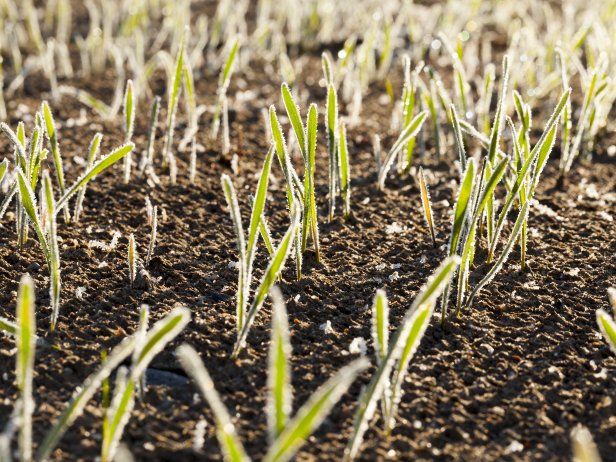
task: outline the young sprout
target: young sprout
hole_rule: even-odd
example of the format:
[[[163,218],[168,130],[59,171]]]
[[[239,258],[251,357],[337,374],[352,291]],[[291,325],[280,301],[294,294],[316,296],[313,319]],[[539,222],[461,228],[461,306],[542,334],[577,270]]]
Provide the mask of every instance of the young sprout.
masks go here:
[[[16,322],[16,382],[19,392],[17,405],[19,434],[18,441],[21,461],[28,462],[32,460],[32,415],[34,411],[33,388],[33,376],[36,339],[36,330],[34,284],[29,275],[21,277],[17,299]]]
[[[613,319],[616,318],[616,289],[612,288],[608,288],[608,294],[609,300],[613,311],[614,318],[604,310],[600,308],[596,313],[597,323],[603,336],[611,350],[616,354],[616,323]]]
[[[394,162],[396,157],[403,147],[407,145],[410,139],[415,137],[419,131],[426,117],[426,112],[419,112],[402,131],[394,144],[388,153],[379,170],[378,181],[379,190],[384,190],[386,176]]]
[[[124,99],[124,119],[125,143],[131,142],[133,133],[135,117],[135,104],[133,86],[132,80],[128,79],[126,86],[126,89]],[[127,185],[130,179],[132,162],[132,156],[130,152],[128,155],[124,157],[124,183]]]
[[[433,245],[435,247],[437,246],[433,220],[433,216],[429,192],[426,183],[423,170],[420,166],[419,175],[420,193],[424,212],[424,216],[426,220],[430,233]]]
[[[185,43],[183,39],[179,47],[175,62],[175,69],[173,81],[169,88],[167,114],[167,130],[163,152],[163,161],[164,165],[170,162],[170,157],[172,157],[172,147],[174,134],[176,113],[178,97],[181,88],[185,47]],[[152,125],[152,121],[155,115],[153,106],[151,120],[151,127],[155,129],[155,124]]]
[[[342,120],[339,125],[340,129],[339,140],[339,154],[340,174],[341,182],[340,187],[344,200],[344,215],[347,219],[351,214],[350,196],[351,194],[351,177],[347,144],[346,127],[345,123]]]
[[[218,97],[212,124],[211,136],[212,140],[217,138],[220,125],[220,116],[230,81],[233,72],[240,43],[240,39],[238,35],[234,40],[229,49],[230,51],[224,66],[221,70],[218,83],[217,96]]]
[[[189,169],[189,180],[191,184],[195,183],[196,176],[197,156],[197,148],[196,139],[197,138],[193,137],[191,144],[190,162]]]
[[[130,285],[133,286],[136,276],[136,262],[137,258],[135,244],[134,233],[130,233],[128,241],[128,250],[127,254],[128,260],[128,269]]]
[[[414,354],[430,320],[436,300],[441,294],[445,286],[449,281],[459,263],[459,257],[450,257],[444,261],[428,280],[426,284],[415,298],[390,342],[385,356],[381,361],[370,382],[360,397],[352,435],[345,450],[343,461],[350,462],[358,455],[364,434],[372,418],[379,400],[383,395],[385,387],[389,385],[392,397],[387,424],[388,428],[392,428],[400,396],[399,391],[410,360]]]
[[[103,438],[101,450],[101,462],[111,462],[114,458],[125,426],[128,422],[135,402],[135,391],[144,373],[155,356],[184,329],[190,320],[190,312],[187,308],[181,307],[173,310],[164,318],[153,325],[151,330],[147,331],[147,315],[143,316],[139,331],[135,334],[137,339],[133,353],[131,369],[121,368],[117,380],[110,406],[107,411],[107,425],[103,432]]]
[[[153,207],[152,217],[150,239],[148,249],[145,262],[145,265],[148,266],[154,251],[155,244],[157,235],[157,228],[158,210],[157,205]]]
[[[331,83],[328,88],[327,105],[327,118],[326,122],[327,130],[327,139],[329,159],[329,221],[333,220],[335,209],[335,202],[337,191],[337,174],[339,161],[338,150],[338,117],[337,94],[334,86]]]
[[[294,416],[291,416],[292,400],[290,358],[291,349],[286,309],[281,295],[277,288],[273,287],[271,293],[273,308],[271,338],[268,359],[268,394],[267,403],[268,429],[270,443],[263,462],[286,462],[293,458],[305,441],[320,425],[360,372],[367,368],[368,363],[365,358],[361,358],[344,367],[315,391]],[[249,460],[229,415],[216,390],[214,384],[197,353],[193,348],[187,345],[181,345],[176,353],[185,371],[193,379],[213,411],[216,425],[217,435],[225,460],[241,462]]]
[[[150,111],[150,117],[148,125],[148,132],[147,139],[148,141],[146,150],[144,154],[145,160],[142,160],[141,169],[141,174],[147,167],[152,165],[153,161],[154,153],[154,145],[156,137],[156,129],[159,115],[160,105],[161,100],[160,96],[155,96]]]
[[[99,149],[103,134],[97,133],[92,140],[89,147],[88,152],[88,156],[87,160],[86,171],[92,168],[92,166],[98,155]],[[79,190],[75,206],[74,213],[74,221],[78,224],[80,216],[85,195],[87,187],[87,183],[85,183]]]
[[[62,157],[60,151],[57,134],[55,123],[53,116],[47,102],[45,100],[42,104],[42,111],[45,123],[46,132],[50,145],[53,158],[56,175],[60,189],[62,196],[65,192],[65,187]],[[64,214],[65,220],[68,222],[70,218],[69,216],[68,209],[65,209]]]
[[[585,426],[578,425],[571,431],[571,435],[573,456],[573,462],[601,462],[601,458],[599,454],[595,443],[589,430]]]

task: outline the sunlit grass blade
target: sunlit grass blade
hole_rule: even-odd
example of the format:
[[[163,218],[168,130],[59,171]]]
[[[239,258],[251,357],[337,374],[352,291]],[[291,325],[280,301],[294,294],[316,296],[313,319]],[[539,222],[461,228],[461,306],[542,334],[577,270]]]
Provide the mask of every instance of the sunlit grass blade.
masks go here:
[[[436,247],[436,237],[434,227],[433,216],[429,192],[428,190],[423,172],[423,168],[420,167],[419,171],[419,175],[420,194],[423,207],[424,215],[427,224],[429,229],[432,241],[434,247]]]
[[[613,312],[615,318],[616,316],[616,289],[611,287],[607,289],[608,298]]]
[[[136,277],[136,248],[134,234],[130,233],[128,241],[128,248],[127,257],[128,265],[129,281],[131,286],[133,285]]]
[[[307,155],[305,160],[304,197],[304,211],[302,227],[302,252],[306,249],[308,234],[312,237],[316,261],[320,261],[320,249],[318,225],[318,211],[316,205],[316,199],[314,179],[315,169],[317,134],[317,108],[314,103],[309,108],[306,127]]]
[[[448,255],[451,256],[458,254],[458,249],[463,233],[465,223],[468,223],[470,212],[472,207],[468,207],[471,199],[474,186],[475,176],[475,164],[471,157],[467,163],[466,169],[459,189],[455,207],[451,233],[448,245]],[[443,324],[445,319],[449,298],[450,283],[446,285],[441,302],[441,324]]]
[[[306,157],[305,130],[302,123],[299,109],[294,100],[289,86],[284,82],[281,87],[281,92],[284,105],[288,116],[292,126],[300,148],[300,150],[304,158]]]
[[[425,111],[416,115],[404,129],[388,153],[380,168],[378,180],[379,189],[383,190],[386,177],[399,151],[407,144],[409,140],[417,135],[427,115]]]
[[[140,348],[134,360],[129,375],[120,384],[119,390],[116,390],[115,396],[110,408],[110,417],[108,421],[108,437],[103,440],[101,455],[102,462],[110,462],[114,457],[125,426],[130,418],[130,414],[134,406],[134,396],[136,386],[142,375],[155,356],[184,329],[190,320],[190,311],[182,306],[174,309],[166,316],[151,327],[142,343],[137,341],[135,348]],[[139,331],[136,335],[139,340]]]
[[[245,308],[248,296],[247,290],[246,271],[247,267],[246,256],[246,247],[244,233],[239,206],[236,193],[231,180],[228,175],[223,174],[221,178],[223,189],[230,212],[235,231],[238,251],[239,255],[239,265],[238,284],[236,304],[236,327],[239,333],[244,327]]]
[[[125,156],[134,149],[134,143],[129,143],[118,148],[97,162],[78,179],[64,194],[57,202],[57,209],[60,210],[75,193],[89,181],[94,177],[123,158]]]
[[[246,273],[246,279],[250,282],[252,271],[252,266],[256,250],[256,246],[259,234],[259,227],[264,210],[266,201],[272,160],[274,152],[273,145],[268,151],[260,174],[255,197],[252,205],[252,209],[248,235],[248,240],[246,250],[246,262],[247,266]]]
[[[451,113],[451,117],[453,124],[454,133],[454,137],[458,151],[458,156],[460,164],[460,168],[461,172],[466,171],[466,167],[467,161],[466,154],[462,132],[459,119],[454,105],[452,104],[450,108]]]
[[[573,458],[573,462],[601,462],[601,458],[599,454],[595,443],[588,429],[585,427],[578,425],[571,432]]]
[[[82,413],[86,405],[99,388],[104,380],[127,358],[131,355],[137,339],[133,336],[125,340],[113,349],[106,359],[95,372],[91,374],[75,392],[72,398],[47,434],[38,449],[36,459],[40,461],[48,460],[52,452],[66,431],[70,426]]]
[[[182,40],[176,57],[172,84],[167,86],[169,90],[168,95],[167,118],[167,131],[164,144],[163,153],[163,163],[166,165],[169,161],[169,157],[173,154],[171,153],[173,142],[178,97],[181,87],[185,45],[184,40]]]
[[[280,290],[275,286],[270,291],[273,309],[272,314],[272,324],[271,337],[268,358],[268,402],[267,406],[268,416],[268,431],[271,443],[284,431],[292,409],[291,371],[289,361],[291,354],[288,320],[285,304]]]
[[[331,83],[328,88],[326,115],[326,128],[329,162],[329,221],[333,220],[335,209],[335,204],[338,187],[337,182],[337,177],[339,160],[338,151],[338,111],[337,94],[334,86]]]
[[[124,109],[124,119],[125,143],[131,142],[134,128],[135,114],[135,103],[132,79],[127,81],[123,107]],[[124,158],[124,183],[127,185],[130,179],[132,162],[132,156],[129,152]]]
[[[99,151],[100,145],[103,135],[100,133],[96,133],[91,142],[89,146],[87,162],[86,167],[86,171],[92,168],[92,166],[97,156]],[[75,206],[74,213],[74,219],[76,223],[78,223],[82,208],[83,202],[85,195],[87,187],[87,181],[79,190]]]
[[[611,350],[616,354],[616,323],[612,317],[603,309],[599,309],[596,314],[597,323],[604,338],[608,344]]]
[[[16,382],[19,393],[18,409],[19,419],[19,433],[18,440],[21,462],[30,462],[32,458],[32,416],[34,409],[33,389],[32,387],[35,355],[36,339],[35,299],[33,282],[29,275],[24,275],[20,282],[17,298],[16,321],[17,328],[16,333],[16,345],[17,349],[16,360]]]
[[[219,76],[217,95],[217,102],[213,118],[212,125],[211,138],[215,139],[218,135],[220,124],[220,115],[223,108],[223,104],[226,97],[226,92],[227,92],[240,44],[240,36],[234,38],[227,58]]]
[[[527,201],[521,208],[512,230],[511,234],[500,255],[488,272],[481,281],[477,283],[468,297],[465,304],[467,308],[471,306],[475,297],[484,286],[491,281],[500,270],[504,264],[520,234],[523,224],[527,217],[529,204]]]
[[[50,144],[53,157],[55,170],[61,194],[65,194],[65,185],[63,167],[62,157],[60,152],[55,121],[47,102],[45,100],[42,104],[43,114],[45,123],[46,131]]]
[[[5,158],[0,164],[0,183],[2,182],[6,173],[8,169],[9,164],[9,160]]]
[[[291,459],[305,441],[322,422],[327,416],[333,407],[339,400],[353,382],[358,374],[367,368],[369,363],[364,357],[354,361],[340,370],[316,391],[311,396],[308,400],[299,410],[292,420],[287,424],[286,428],[270,448],[264,458],[264,462],[285,462]]]
[[[350,186],[351,180],[350,167],[347,143],[346,126],[344,122],[340,122],[339,127],[339,162],[341,183],[340,188],[344,201],[344,214],[345,218],[349,217],[351,213],[350,198],[351,190]]]
[[[406,312],[404,318],[390,342],[387,354],[373,375],[369,384],[360,398],[355,417],[353,432],[346,449],[343,460],[347,462],[352,461],[357,456],[366,430],[393,369],[396,363],[400,358],[410,337],[420,339],[420,335],[429,319],[436,299],[440,296],[445,286],[449,281],[459,263],[459,257],[448,257],[437,269],[428,280],[414,300],[411,306]]]
[[[196,384],[211,408],[213,412],[216,425],[217,437],[225,458],[226,462],[246,462],[250,461],[239,439],[236,431],[229,414],[215,388],[214,383],[204,366],[202,361],[196,351],[190,345],[184,344],[177,348],[177,356],[183,368]]]
[[[48,243],[50,271],[50,303],[52,310],[50,329],[51,331],[55,330],[59,312],[60,304],[61,279],[60,264],[60,258],[57,233],[55,200],[51,180],[46,170],[43,177],[43,183],[45,203],[45,209],[47,213],[46,222]]]
[[[17,329],[17,325],[13,322],[9,320],[2,317],[0,317],[0,331],[1,331],[8,335],[16,335]]]
[[[271,260],[255,293],[254,298],[250,307],[246,314],[246,318],[241,330],[238,330],[238,336],[232,354],[232,359],[236,359],[239,354],[244,347],[247,335],[257,314],[262,306],[267,294],[282,270],[293,245],[300,218],[300,209],[296,206],[292,212],[291,224],[282,239]]]
[[[17,176],[19,195],[20,201],[32,223],[38,238],[47,262],[50,263],[50,257],[49,248],[46,236],[41,225],[41,220],[37,212],[36,197],[32,190],[29,182],[21,169],[17,169]]]
[[[276,114],[275,107],[271,104],[269,111],[270,128],[276,149],[277,156],[284,175],[287,187],[286,188],[288,206],[290,210],[293,205],[295,197],[294,190],[294,183],[291,171],[292,167],[290,162],[284,137]]]
[[[378,289],[374,298],[372,314],[372,337],[377,363],[380,365],[387,355],[389,340],[389,310],[387,297],[385,291],[381,289]]]

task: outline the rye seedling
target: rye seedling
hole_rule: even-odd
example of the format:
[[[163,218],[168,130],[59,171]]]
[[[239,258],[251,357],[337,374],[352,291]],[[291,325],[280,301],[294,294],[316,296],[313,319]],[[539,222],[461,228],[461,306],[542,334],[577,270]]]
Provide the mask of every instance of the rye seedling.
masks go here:
[[[41,162],[45,158],[46,152],[40,145],[41,136],[39,127],[35,127],[30,143],[30,149],[26,150],[22,141],[24,137],[22,125],[16,134],[5,124],[1,124],[0,128],[5,132],[16,148],[16,176],[14,189],[17,193],[19,201],[18,205],[17,216],[23,215],[24,229],[26,224],[25,217],[29,219],[35,231],[50,273],[50,303],[52,310],[50,329],[55,331],[59,310],[61,286],[60,277],[60,257],[57,242],[57,228],[56,217],[58,212],[64,208],[68,211],[68,201],[95,176],[121,159],[134,148],[132,143],[123,146],[115,150],[94,164],[69,188],[68,188],[56,202],[51,181],[47,172],[43,176],[43,189],[42,196],[43,200],[42,215],[38,210],[36,198],[34,191],[38,183]],[[50,131],[52,150],[56,149],[60,160],[53,120],[50,112],[43,103],[43,112]],[[17,230],[22,241],[25,232]],[[56,168],[56,172],[59,179],[61,169]],[[55,142],[57,147],[53,148]]]
[[[214,139],[218,136],[218,132],[220,127],[220,120],[221,112],[223,109],[223,105],[234,68],[235,63],[240,44],[240,37],[236,37],[230,45],[229,50],[229,54],[221,71],[219,78],[217,93],[217,102],[212,123],[211,138]]]
[[[269,176],[274,149],[272,147],[268,152],[259,180],[255,197],[252,207],[251,217],[248,232],[248,241],[246,242],[236,193],[230,178],[226,175],[222,175],[221,181],[235,230],[239,255],[238,270],[238,285],[236,301],[236,321],[237,339],[232,354],[232,359],[236,359],[244,346],[246,338],[256,315],[260,310],[267,294],[274,282],[278,277],[291,250],[293,239],[298,228],[300,216],[300,209],[296,205],[292,210],[292,218],[290,226],[273,254],[266,270],[253,298],[252,304],[247,310],[253,265],[259,234],[264,229],[262,220],[269,180]]]
[[[130,377],[139,377],[153,358],[157,354],[182,330],[191,317],[189,311],[184,308],[176,308],[154,326],[147,334],[142,342],[138,341],[139,333],[125,339],[106,356],[98,369],[85,379],[82,385],[76,388],[72,398],[50,428],[38,449],[35,460],[42,462],[48,460],[52,452],[66,431],[83,412],[86,405],[101,385],[117,367],[139,347],[138,353],[135,357]],[[17,300],[16,323],[2,322],[0,328],[11,333],[15,337],[16,347],[16,378],[19,395],[15,413],[12,419],[18,431],[18,448],[20,460],[26,462],[32,461],[32,414],[34,410],[34,403],[32,395],[32,380],[34,367],[36,340],[36,331],[34,285],[30,277],[26,274],[20,281]],[[125,422],[128,418],[129,408],[123,408],[120,415],[116,414],[116,421]]]
[[[608,288],[608,296],[611,306],[613,312],[612,315],[608,314],[605,310],[601,309],[597,310],[596,315],[597,323],[599,327],[600,331],[613,353],[616,354],[616,323],[613,318],[616,318],[616,289],[612,288]]]
[[[116,383],[115,389],[106,416],[106,425],[103,429],[103,437],[101,451],[101,462],[109,462],[113,460],[126,423],[127,424],[134,406],[136,389],[140,383],[143,385],[142,377],[150,363],[157,354],[183,330],[190,320],[190,311],[186,308],[176,308],[163,319],[155,324],[151,330],[147,330],[147,307],[143,306],[142,311],[140,328],[135,335],[137,339],[135,345],[130,371],[121,368]]]
[[[268,396],[267,403],[268,431],[270,442],[267,452],[263,459],[264,462],[286,462],[292,458],[310,435],[316,430],[355,379],[357,375],[367,367],[367,361],[364,357],[354,361],[344,367],[315,391],[294,416],[291,415],[292,401],[290,356],[291,348],[287,315],[282,296],[277,288],[273,287],[270,293],[273,305],[271,337],[268,358]],[[187,345],[181,345],[177,351],[177,355],[185,371],[195,382],[214,413],[218,439],[226,461],[244,462],[249,460],[229,415],[216,390],[214,384],[197,353],[193,348]]]
[[[135,114],[135,102],[132,79],[127,81],[123,105],[124,109],[124,119],[125,143],[131,142],[134,128]],[[125,185],[130,181],[131,170],[132,166],[132,154],[130,153],[124,157],[124,175],[123,177]]]
[[[378,176],[378,186],[380,190],[384,190],[386,177],[397,156],[405,146],[408,146],[409,141],[417,135],[427,115],[425,111],[423,111],[418,114],[407,124],[398,137],[396,141],[388,153],[381,165]]]
[[[358,455],[365,431],[366,431],[376,409],[378,402],[384,394],[385,386],[389,389],[388,394],[391,398],[388,409],[387,421],[387,428],[393,428],[400,396],[400,388],[410,360],[414,354],[429,322],[437,299],[441,294],[451,278],[460,260],[456,257],[448,257],[439,267],[428,280],[426,284],[420,291],[407,311],[400,325],[389,343],[386,354],[380,361],[379,365],[367,387],[361,395],[355,417],[353,432],[345,451],[343,460],[347,462],[352,461]]]
[[[433,245],[435,247],[437,246],[436,241],[436,237],[434,227],[432,208],[430,199],[430,195],[427,186],[422,168],[420,168],[419,173],[419,178],[420,192],[423,208],[424,214],[430,233]]]

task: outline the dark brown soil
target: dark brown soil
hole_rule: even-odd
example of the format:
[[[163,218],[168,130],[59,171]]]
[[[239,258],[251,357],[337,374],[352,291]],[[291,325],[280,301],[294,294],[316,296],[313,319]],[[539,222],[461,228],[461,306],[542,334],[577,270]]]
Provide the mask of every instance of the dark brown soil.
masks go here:
[[[28,271],[37,282],[37,322],[46,343],[36,350],[34,439],[39,442],[74,390],[100,361],[101,351],[111,348],[137,327],[140,303],[149,304],[156,320],[178,304],[191,308],[193,320],[171,347],[154,360],[145,401],[138,403],[122,439],[139,460],[221,460],[211,413],[177,363],[172,350],[183,341],[197,348],[232,415],[249,454],[257,461],[265,452],[266,351],[269,339],[269,305],[260,313],[248,339],[248,347],[236,364],[228,358],[235,338],[234,301],[237,273],[229,264],[237,259],[234,235],[219,182],[221,173],[231,173],[230,161],[220,155],[219,142],[209,141],[209,114],[201,122],[197,184],[188,184],[188,153],[179,153],[178,185],[171,185],[166,171],[159,166],[162,185],[153,188],[135,176],[129,186],[122,185],[120,165],[90,183],[80,224],[60,224],[63,288],[59,327],[53,335],[48,334],[50,312],[45,263],[35,238],[18,253],[12,209],[0,224],[0,315],[13,318],[18,279]],[[569,431],[579,422],[589,427],[606,461],[616,450],[616,359],[596,331],[595,310],[607,307],[606,288],[616,285],[616,232],[606,213],[616,218],[616,159],[603,155],[577,165],[564,188],[556,186],[557,152],[546,169],[537,199],[554,214],[531,210],[528,272],[519,271],[519,253],[514,251],[502,272],[480,294],[473,308],[443,330],[435,319],[411,364],[397,428],[389,441],[380,434],[381,421],[376,420],[366,436],[360,460],[565,460],[570,458]],[[380,133],[387,148],[396,136],[388,133],[391,108],[378,102],[384,90],[377,84],[363,103],[364,126],[350,129],[353,218],[326,223],[326,153],[324,140],[319,139],[317,175],[322,253],[322,263],[307,255],[302,281],[295,281],[292,265],[288,265],[282,285],[291,321],[294,407],[298,408],[321,383],[354,357],[347,352],[354,337],[370,338],[370,305],[376,289],[384,286],[390,300],[393,330],[421,285],[444,256],[444,247],[432,248],[414,181],[392,173],[386,193],[378,193],[370,135]],[[263,64],[255,63],[235,75],[231,88],[232,152],[239,153],[239,174],[232,175],[247,223],[248,199],[267,149],[260,110],[274,102],[281,109],[278,75],[268,79]],[[296,459],[339,461],[350,433],[358,395],[373,369],[362,374]],[[420,153],[414,162],[428,170],[440,246],[447,244],[451,207],[457,190],[453,148],[439,161],[430,152]],[[103,153],[122,142],[121,120],[106,122],[88,112],[88,124],[76,128],[60,127],[60,142],[70,180],[82,171],[72,160],[83,155],[96,130],[104,133]],[[102,414],[99,395],[63,439],[53,461],[94,460],[99,451]],[[162,210],[155,255],[148,269],[151,278],[129,287],[126,260],[128,234],[135,233],[139,253],[145,255],[149,234],[144,207],[146,195]],[[7,423],[14,405],[14,342],[0,336],[0,429]],[[277,164],[267,209],[277,240],[287,225],[281,172]],[[42,76],[27,78],[24,91],[9,103],[9,114],[21,103],[33,110],[50,95]],[[319,59],[310,55],[298,79],[324,112],[324,90],[318,87]],[[57,122],[79,117],[81,105],[67,97],[53,108]],[[196,82],[201,103],[213,104],[216,80],[214,72]],[[101,95],[111,95],[115,79],[74,82],[80,87]],[[195,425],[203,416],[208,422],[204,451],[191,449]],[[135,138],[139,151],[145,147],[147,107],[141,104]],[[115,231],[122,233],[116,248],[107,252],[90,246],[90,240],[110,242]],[[243,82],[255,97],[240,103],[233,96]],[[335,332],[325,335],[319,326],[329,320]],[[6,137],[1,137],[0,152],[11,153]],[[181,114],[176,139],[183,136],[184,121]],[[153,91],[163,95],[163,80],[158,80]],[[400,224],[401,232],[387,233],[391,224]],[[610,141],[601,139],[598,150],[604,152]],[[536,114],[535,125],[546,119]],[[85,287],[83,299],[75,293]]]

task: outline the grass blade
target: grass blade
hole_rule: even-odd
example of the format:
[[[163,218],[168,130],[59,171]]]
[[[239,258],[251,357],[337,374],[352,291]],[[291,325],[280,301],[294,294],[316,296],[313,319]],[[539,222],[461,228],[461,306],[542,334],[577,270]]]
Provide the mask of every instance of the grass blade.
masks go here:
[[[294,100],[288,85],[284,82],[281,87],[281,92],[285,109],[290,120],[303,157],[306,158],[305,130],[302,123],[299,109]]]
[[[231,180],[228,175],[223,174],[221,178],[222,185],[229,208],[235,231],[239,256],[239,263],[238,284],[236,306],[236,323],[237,331],[240,332],[244,326],[245,308],[248,295],[248,288],[246,278],[246,271],[247,267],[246,256],[246,247],[243,228],[239,206],[236,193]]]
[[[420,192],[423,208],[425,218],[430,231],[432,242],[434,247],[437,247],[433,219],[432,209],[431,205],[429,192],[426,184],[425,179],[423,172],[423,168],[420,167],[419,174]]]
[[[408,143],[410,139],[416,136],[420,129],[427,115],[426,111],[422,111],[414,117],[401,133],[386,157],[380,168],[378,180],[379,189],[383,190],[386,176],[398,152]]]
[[[227,462],[246,462],[250,461],[239,439],[228,412],[215,388],[214,384],[197,353],[191,346],[184,344],[177,349],[177,356],[183,368],[186,372],[196,383],[199,389],[213,411],[216,424],[217,436],[220,445],[223,451],[224,457]]]
[[[273,309],[272,314],[272,327],[270,345],[268,357],[268,402],[267,406],[268,416],[268,431],[271,443],[284,431],[292,409],[291,372],[289,362],[292,350],[289,338],[289,330],[287,313],[282,294],[275,285],[270,291]]]
[[[339,162],[341,183],[340,187],[344,200],[344,214],[345,218],[349,217],[351,213],[350,200],[350,192],[351,194],[350,183],[351,177],[347,144],[346,127],[345,122],[340,122],[339,127],[340,127],[339,142]]]
[[[613,353],[616,354],[616,324],[614,321],[606,311],[602,309],[599,309],[596,314],[597,319],[597,323],[604,338],[608,344]]]
[[[99,368],[86,379],[81,386],[76,389],[73,397],[48,433],[38,449],[36,459],[40,461],[46,461],[49,457],[63,435],[70,426],[82,413],[87,403],[93,396],[106,378],[110,375],[112,371],[131,355],[137,339],[132,335],[114,348]]]
[[[33,282],[28,274],[21,278],[17,299],[16,320],[17,329],[16,334],[16,344],[17,350],[16,359],[16,382],[19,393],[18,407],[19,411],[19,435],[18,439],[21,462],[30,462],[32,458],[32,414],[34,410],[34,402],[32,394],[32,386],[35,355],[36,339],[35,299]]]
[[[64,194],[57,202],[57,209],[60,210],[73,195],[90,180],[97,175],[120,160],[134,149],[134,143],[128,143],[118,148],[97,162],[78,179]]]
[[[285,462],[292,458],[305,441],[322,422],[355,379],[358,374],[367,368],[368,362],[364,357],[354,361],[340,370],[315,392],[311,396],[307,402],[303,405],[275,442],[269,449],[263,460],[267,462]]]
[[[232,359],[236,359],[243,348],[249,331],[256,316],[262,306],[267,294],[282,270],[293,245],[293,241],[296,235],[296,231],[299,225],[300,213],[297,207],[292,211],[292,221],[287,231],[283,237],[270,262],[267,268],[259,286],[256,291],[252,304],[246,315],[245,322],[241,330],[238,331],[238,337],[232,353]]]

